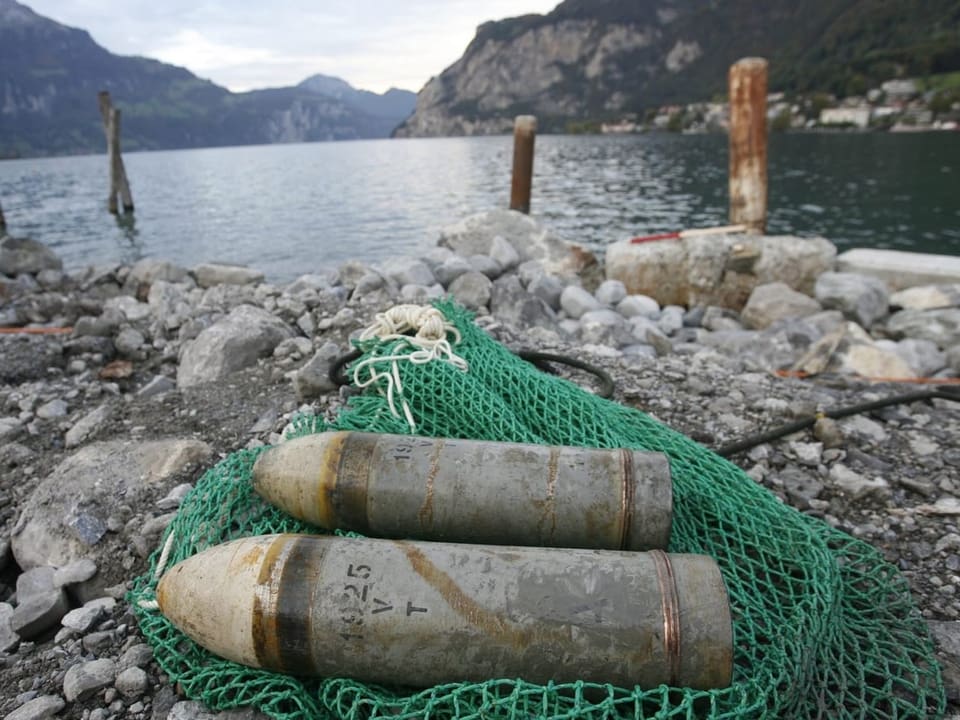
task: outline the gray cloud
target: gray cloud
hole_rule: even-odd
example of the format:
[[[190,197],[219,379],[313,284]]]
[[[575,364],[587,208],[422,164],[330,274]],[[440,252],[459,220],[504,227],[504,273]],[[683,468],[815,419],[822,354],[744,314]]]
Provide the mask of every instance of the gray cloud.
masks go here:
[[[337,3],[302,0],[231,0],[131,0],[112,6],[100,0],[25,0],[37,12],[61,23],[89,30],[94,39],[113,53],[142,55],[184,66],[197,74],[235,90],[295,84],[313,73],[339,76],[360,88],[382,91],[392,86],[415,90],[458,58],[481,22],[532,12],[548,12],[559,0],[412,0],[359,0]]]

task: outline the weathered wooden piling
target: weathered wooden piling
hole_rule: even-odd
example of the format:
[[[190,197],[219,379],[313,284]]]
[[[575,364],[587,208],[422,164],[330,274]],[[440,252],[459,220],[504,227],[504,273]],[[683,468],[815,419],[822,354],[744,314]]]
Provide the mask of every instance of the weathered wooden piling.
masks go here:
[[[125,214],[135,210],[120,150],[120,110],[112,107],[109,91],[101,91],[98,95],[99,106],[106,136],[110,174],[110,186],[108,198],[108,211],[114,214],[118,214],[118,194]]]
[[[5,218],[3,212],[2,206],[0,206],[0,237],[6,234],[6,223]]]
[[[510,209],[529,214],[531,193],[535,136],[536,128],[536,117],[531,115],[522,115],[515,118],[514,137],[514,146]]]
[[[762,58],[744,58],[733,64],[729,71],[729,102],[730,106],[729,163],[730,223],[747,225],[750,232],[764,233],[766,224],[767,194],[767,136],[766,107],[768,62]]]

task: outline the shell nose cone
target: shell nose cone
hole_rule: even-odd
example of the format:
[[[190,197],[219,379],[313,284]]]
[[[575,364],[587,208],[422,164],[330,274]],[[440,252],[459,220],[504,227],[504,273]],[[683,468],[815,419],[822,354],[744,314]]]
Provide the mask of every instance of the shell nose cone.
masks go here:
[[[161,613],[192,640],[218,655],[243,664],[257,666],[252,634],[255,592],[265,559],[277,536],[242,539],[210,548],[179,563],[166,572],[158,583],[157,600]]]
[[[283,468],[283,447],[273,447],[261,454],[254,464],[252,471],[252,482],[254,490],[268,501],[272,501],[270,496],[274,485],[270,480],[277,477]]]

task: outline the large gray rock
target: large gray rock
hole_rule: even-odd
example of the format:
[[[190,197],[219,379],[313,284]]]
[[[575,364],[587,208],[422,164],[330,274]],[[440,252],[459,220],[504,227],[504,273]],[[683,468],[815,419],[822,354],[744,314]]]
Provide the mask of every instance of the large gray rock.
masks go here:
[[[623,283],[617,280],[604,280],[596,290],[594,294],[598,301],[609,306],[615,306],[627,297],[626,289]]]
[[[402,257],[385,259],[377,268],[383,276],[393,281],[399,287],[409,284],[427,286],[432,285],[438,281],[430,267],[424,261],[412,258]]]
[[[115,512],[119,497],[132,508],[150,507],[150,496],[164,494],[176,476],[192,465],[199,465],[209,458],[212,451],[206,443],[189,439],[171,439],[145,442],[119,441],[92,444],[72,454],[41,481],[23,505],[20,520],[11,541],[14,557],[22,569],[46,565],[61,567],[83,558],[91,558],[101,569],[107,565],[106,558],[128,545],[128,538],[107,531],[108,521]],[[99,591],[106,580],[101,574],[76,587]]]
[[[960,282],[951,284],[927,285],[907,288],[891,294],[889,299],[891,306],[904,309],[921,310],[934,309],[948,307],[960,307]]]
[[[703,344],[716,350],[727,356],[741,361],[749,368],[767,371],[791,368],[825,333],[805,319],[788,318],[774,323],[762,331],[740,330],[727,330],[708,333],[702,337]]]
[[[843,313],[845,317],[866,328],[887,315],[889,304],[889,295],[886,285],[880,280],[874,277],[852,273],[825,272],[817,279],[814,289],[814,296],[825,309],[836,309]]]
[[[44,245],[28,238],[15,238],[7,236],[0,239],[0,275],[7,275],[13,277],[25,273],[36,274],[44,270],[62,270],[62,262],[56,254]]]
[[[472,265],[464,258],[451,252],[449,257],[440,264],[434,268],[434,274],[438,282],[446,289],[457,277],[473,270]]]
[[[339,272],[335,269],[324,269],[300,276],[284,288],[285,293],[291,295],[297,295],[310,290],[317,291],[329,289],[337,285],[340,279]]]
[[[560,310],[560,301],[561,295],[564,288],[564,284],[558,277],[544,273],[539,273],[527,283],[526,291],[531,295],[541,300],[554,311]]]
[[[804,238],[785,236],[757,236],[720,234],[665,241],[641,243],[619,242],[608,246],[605,260],[607,278],[621,280],[630,294],[643,294],[654,298],[662,305],[675,304],[691,307],[699,305],[715,305],[740,310],[756,286],[779,281],[798,291],[811,295],[816,277],[832,268],[837,249],[824,238]]]
[[[450,285],[448,289],[450,294],[465,307],[472,310],[478,310],[489,305],[492,293],[493,282],[486,275],[475,271],[471,271],[456,278]]]
[[[24,601],[20,602],[14,610],[11,620],[11,626],[14,632],[23,640],[29,640],[40,635],[59,624],[61,619],[69,609],[69,601],[65,591],[61,588],[56,588],[45,592],[33,595]]]
[[[467,258],[472,270],[483,274],[491,280],[495,280],[503,274],[504,269],[495,259],[487,255],[481,254],[474,254]]]
[[[469,217],[442,230],[438,244],[451,249],[464,257],[475,255],[492,255],[494,241],[498,236],[506,240],[516,251],[521,262],[540,259],[546,272],[564,276],[576,275],[597,262],[593,255],[580,247],[567,243],[529,216],[512,210],[494,210]]]
[[[878,344],[856,323],[849,322],[826,335],[816,342],[803,357],[798,360],[792,369],[813,375],[825,372],[856,375],[866,377],[903,378],[914,377],[916,372],[897,353]]]
[[[618,303],[616,308],[619,313],[625,317],[629,318],[637,316],[642,316],[652,318],[658,317],[660,313],[660,305],[656,300],[648,296],[642,295],[627,295]]]
[[[552,330],[556,329],[556,315],[552,308],[541,298],[524,290],[517,275],[509,275],[499,279],[493,285],[489,306],[491,313],[501,321],[517,329],[539,327]]]
[[[279,343],[293,335],[292,330],[280,320],[263,309],[247,305],[241,305],[233,310],[229,315],[203,331],[183,348],[177,375],[177,387],[182,388],[216,380],[256,363],[258,359],[269,355]]]
[[[615,347],[625,346],[634,343],[635,339],[627,322],[620,314],[608,308],[585,312],[579,319],[581,340],[585,343]]]
[[[563,289],[560,298],[560,304],[562,308],[571,318],[578,319],[586,313],[592,311],[604,309],[604,305],[600,302],[589,292],[583,288],[575,285],[569,285]]]
[[[837,270],[844,272],[854,272],[873,276],[885,282],[889,289],[895,291],[911,287],[933,284],[953,284],[960,283],[960,257],[952,256],[879,249],[855,248],[843,253],[836,258]]]
[[[509,270],[520,264],[521,260],[520,255],[510,242],[501,236],[495,236],[492,241],[489,254],[491,258],[497,262],[504,271]]]
[[[954,372],[960,375],[960,343],[950,348],[946,351],[946,358],[947,366]]]
[[[55,582],[56,568],[47,565],[28,568],[18,576],[16,586],[17,602],[21,604],[37,596],[50,592],[59,588]]]
[[[107,299],[104,303],[104,310],[114,310],[120,313],[127,321],[135,323],[146,319],[151,316],[151,308],[148,303],[140,302],[134,297],[127,295],[120,295],[113,298]]]
[[[131,284],[135,288],[140,284],[146,284],[151,285],[156,282],[161,281],[172,283],[181,283],[188,279],[189,275],[188,270],[168,261],[154,258],[143,258],[135,263],[130,269],[124,285],[130,288]]]
[[[742,321],[747,327],[755,329],[764,329],[776,321],[787,318],[800,318],[820,312],[821,308],[818,302],[805,294],[796,291],[784,283],[777,282],[756,286],[741,313]]]
[[[332,392],[336,392],[338,387],[330,377],[330,371],[335,361],[341,354],[340,348],[335,343],[327,342],[314,354],[312,358],[293,375],[294,390],[299,401],[310,400]]]
[[[891,350],[905,361],[913,370],[917,376],[930,376],[947,366],[947,355],[936,346],[932,341],[914,338],[906,338],[892,344]],[[878,342],[878,345],[883,346],[883,342]]]
[[[960,308],[947,308],[927,310],[903,310],[894,314],[888,319],[886,327],[889,333],[895,338],[908,337],[924,339],[934,342],[939,348],[944,349],[960,343]]]
[[[245,285],[263,282],[265,276],[261,271],[238,265],[210,263],[205,263],[195,266],[191,271],[198,285],[203,288],[210,288],[217,285]]]
[[[6,653],[13,649],[19,642],[19,638],[13,629],[12,624],[14,609],[9,603],[0,602],[0,653]]]

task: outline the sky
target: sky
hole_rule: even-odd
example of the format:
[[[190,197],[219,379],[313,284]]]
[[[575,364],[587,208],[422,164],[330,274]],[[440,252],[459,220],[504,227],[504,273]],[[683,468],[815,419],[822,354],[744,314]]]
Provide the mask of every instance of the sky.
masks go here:
[[[381,92],[393,87],[416,91],[460,57],[481,22],[531,13],[549,13],[561,0],[342,0],[336,3],[326,0],[129,0],[117,3],[106,0],[20,0],[36,12],[60,23],[88,30],[96,42],[115,54],[145,56],[188,68],[197,75],[236,91],[293,85],[316,73],[340,77],[358,88]]]

